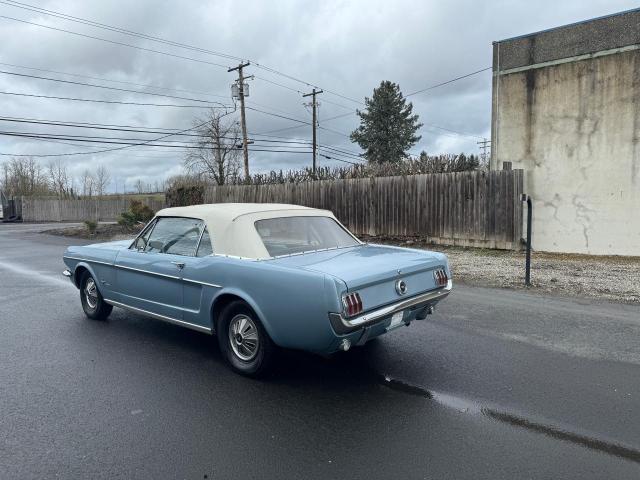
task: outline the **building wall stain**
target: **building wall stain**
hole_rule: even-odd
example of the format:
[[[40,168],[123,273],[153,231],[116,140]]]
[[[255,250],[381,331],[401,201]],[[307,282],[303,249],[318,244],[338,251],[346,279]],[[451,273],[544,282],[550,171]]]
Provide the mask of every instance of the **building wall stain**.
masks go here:
[[[640,48],[589,59],[498,75],[493,85],[499,85],[499,97],[494,93],[495,113],[491,132],[500,139],[491,161],[492,168],[498,169],[504,160],[513,162],[513,167],[526,170],[526,191],[534,201],[533,247],[537,250],[597,254],[640,255],[640,216],[629,216],[629,205],[637,205],[640,201]]]

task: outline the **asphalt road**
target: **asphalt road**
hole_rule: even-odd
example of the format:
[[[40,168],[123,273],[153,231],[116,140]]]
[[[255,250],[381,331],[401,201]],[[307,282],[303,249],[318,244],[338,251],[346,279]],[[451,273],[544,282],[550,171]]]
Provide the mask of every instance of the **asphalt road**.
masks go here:
[[[640,479],[640,310],[638,306],[541,296],[512,291],[455,286],[455,291],[430,319],[396,331],[363,347],[328,359],[297,352],[283,352],[271,376],[260,381],[243,378],[228,370],[209,336],[114,309],[107,323],[85,320],[77,291],[62,275],[61,255],[67,243],[80,241],[40,234],[43,225],[0,225],[0,479],[55,478],[277,478],[452,479],[575,478]]]

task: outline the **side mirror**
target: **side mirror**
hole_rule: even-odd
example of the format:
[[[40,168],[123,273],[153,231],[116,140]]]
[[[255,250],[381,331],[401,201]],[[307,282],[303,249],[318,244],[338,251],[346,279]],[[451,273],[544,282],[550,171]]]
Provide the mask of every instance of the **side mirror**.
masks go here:
[[[148,242],[149,247],[153,250],[156,250],[160,252],[162,252],[164,248],[164,243],[161,241],[156,240],[152,240]]]

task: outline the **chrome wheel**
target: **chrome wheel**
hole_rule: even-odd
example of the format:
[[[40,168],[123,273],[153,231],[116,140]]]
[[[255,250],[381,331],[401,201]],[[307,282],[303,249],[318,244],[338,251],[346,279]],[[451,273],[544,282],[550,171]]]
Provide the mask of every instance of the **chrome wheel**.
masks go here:
[[[88,306],[92,309],[96,309],[98,302],[98,294],[96,286],[94,279],[90,277],[87,281],[85,285],[84,292],[86,301]]]
[[[257,327],[253,320],[249,317],[243,314],[238,314],[231,319],[228,330],[229,342],[235,355],[240,359],[244,361],[251,361],[257,355],[259,348],[259,336]]]

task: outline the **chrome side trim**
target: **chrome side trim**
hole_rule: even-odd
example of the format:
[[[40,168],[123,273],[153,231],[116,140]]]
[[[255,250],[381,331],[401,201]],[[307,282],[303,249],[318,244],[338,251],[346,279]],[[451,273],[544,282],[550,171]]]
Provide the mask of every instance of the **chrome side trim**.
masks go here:
[[[233,255],[218,253],[214,253],[208,256],[218,257],[229,258],[241,260],[255,261],[259,261],[262,259],[258,258],[250,257],[245,257]],[[199,258],[203,258],[205,257],[201,257]]]
[[[192,256],[197,258],[197,253],[204,233],[207,228],[204,221],[202,219],[201,222],[201,228],[198,240],[197,242]]]
[[[329,318],[334,330],[339,334],[343,334],[348,333],[387,317],[395,313],[417,305],[433,305],[450,294],[452,287],[452,281],[449,280],[446,287],[430,291],[387,306],[359,316],[352,319],[346,318],[340,313],[330,313]]]
[[[220,285],[215,284],[191,279],[183,278],[182,281],[198,284],[208,286],[216,288],[222,288],[222,286]]]
[[[64,258],[81,261],[86,261],[92,263],[97,263],[112,266],[119,268],[148,274],[153,275],[165,277],[173,279],[180,280],[180,277],[167,274],[158,273],[126,266],[122,265],[113,264],[105,262],[98,261],[65,256]],[[182,278],[183,281],[193,283],[199,284],[216,288],[222,288],[222,286],[220,285],[186,278]],[[70,276],[65,273],[68,269],[62,274],[66,276]]]
[[[139,269],[122,265],[114,264],[113,266],[117,268],[134,271],[151,275],[159,276],[173,279],[180,280],[180,278],[181,277],[172,275],[154,272],[153,272],[146,270]]]
[[[166,316],[158,314],[142,309],[121,303],[110,299],[104,298],[104,301],[109,304],[127,310],[147,316],[163,321],[198,331],[211,334],[211,328]]]
[[[195,310],[183,308],[175,307],[177,306],[167,304],[138,297],[124,294],[120,294],[129,299],[131,299],[144,302],[149,303],[163,307],[175,309],[179,309],[190,313],[197,314],[199,313],[199,310]]]
[[[359,244],[355,245],[342,246],[330,247],[319,249],[297,252],[289,254],[284,254],[270,257],[266,260],[273,259],[277,259],[286,258],[308,254],[318,253],[323,252],[351,248],[357,247],[364,244],[358,240]]]
[[[113,266],[113,263],[95,260],[84,258],[73,257],[67,256],[63,256],[63,259],[68,259],[72,260],[83,261],[91,263],[101,264],[104,265]]]

